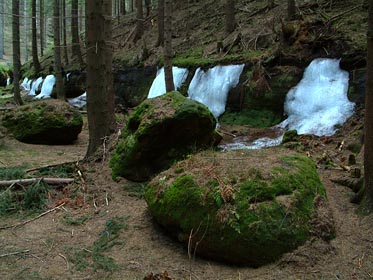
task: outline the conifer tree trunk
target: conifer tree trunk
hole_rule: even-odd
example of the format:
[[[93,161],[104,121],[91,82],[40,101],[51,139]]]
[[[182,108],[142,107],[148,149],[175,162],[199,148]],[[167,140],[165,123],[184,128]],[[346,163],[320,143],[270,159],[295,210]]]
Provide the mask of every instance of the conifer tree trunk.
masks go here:
[[[164,15],[164,32],[164,68],[165,78],[166,92],[169,92],[174,90],[174,85],[172,67],[172,16],[171,18],[172,12],[172,0],[165,0]]]
[[[29,61],[28,60],[28,23],[27,6],[27,0],[24,0],[23,6],[24,8],[23,14],[24,18],[24,52],[25,62]]]
[[[125,15],[126,13],[126,0],[122,0],[121,9],[121,15]]]
[[[157,41],[156,46],[163,46],[164,44],[164,0],[158,0],[158,37]]]
[[[236,26],[235,13],[235,5],[234,0],[225,0],[225,21],[226,19],[225,27],[225,31],[228,35],[229,34],[234,31],[234,30]]]
[[[111,123],[114,116],[113,107],[111,103],[113,99],[110,95],[112,92],[112,78],[107,76],[111,74],[111,62],[108,61],[112,58],[110,41],[111,32],[105,35],[105,31],[109,31],[111,27],[111,0],[91,0],[86,2],[86,33],[87,55],[87,109],[88,115],[89,143],[86,156],[87,159],[92,158],[105,139],[110,133]]]
[[[35,72],[38,75],[40,71],[40,65],[38,57],[37,43],[37,39],[36,14],[36,0],[32,0],[32,50],[33,64]]]
[[[53,26],[54,32],[54,66],[56,81],[56,86],[57,98],[60,99],[64,100],[65,98],[63,83],[62,71],[61,58],[61,52],[60,31],[60,2],[64,0],[54,0]]]
[[[3,57],[4,51],[4,1],[0,1],[0,59],[4,58]]]
[[[373,0],[369,0],[369,17],[368,21],[367,44],[367,77],[366,82],[365,105],[365,123],[364,156],[364,195],[363,199],[361,203],[361,208],[364,214],[371,214],[373,210]]]
[[[79,29],[78,20],[79,22],[78,13],[78,0],[72,0],[71,3],[71,36],[72,43],[71,41],[72,48],[71,53],[72,51],[72,60],[76,59],[81,66],[83,63],[80,46],[79,33]]]
[[[132,12],[134,12],[134,8],[133,1],[136,1],[134,0],[129,0],[129,4],[130,4],[129,10]]]
[[[293,20],[295,16],[296,12],[295,0],[288,0],[288,20]]]
[[[62,2],[62,15],[63,35],[63,47],[65,63],[67,66],[69,63],[68,57],[67,42],[67,34],[66,17],[66,0],[61,0]]]
[[[20,105],[24,104],[23,103],[20,93],[20,69],[21,65],[20,58],[20,32],[19,27],[20,29],[19,14],[19,0],[13,0],[12,3],[12,26],[13,60],[13,73],[14,95],[14,100],[16,104]]]
[[[135,42],[141,38],[143,34],[143,9],[142,0],[136,0],[136,32],[134,38],[134,42]]]
[[[39,5],[39,9],[40,9],[39,13],[40,13],[39,19],[40,33],[40,53],[42,57],[44,54],[44,36],[45,32],[44,13],[44,0],[40,0]]]

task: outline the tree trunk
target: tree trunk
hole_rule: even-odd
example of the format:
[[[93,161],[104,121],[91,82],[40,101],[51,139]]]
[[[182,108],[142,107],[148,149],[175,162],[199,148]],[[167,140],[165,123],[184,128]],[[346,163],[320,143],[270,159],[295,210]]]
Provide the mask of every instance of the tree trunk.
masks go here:
[[[65,65],[68,65],[69,63],[68,57],[67,42],[67,34],[66,17],[66,0],[61,0],[62,2],[62,14],[63,34],[63,47],[64,53]]]
[[[78,62],[82,67],[83,63],[83,62],[81,53],[79,35],[78,22],[79,21],[78,16],[78,0],[72,0],[71,5],[71,36],[72,41],[71,46],[72,44],[72,51],[71,49],[72,54],[72,58],[74,61],[74,59],[78,61]]]
[[[33,64],[36,76],[37,75],[38,75],[40,71],[40,65],[38,57],[37,44],[37,39],[36,14],[36,0],[32,0],[32,50]]]
[[[4,1],[1,1],[0,6],[0,59],[4,58],[3,57],[4,51]]]
[[[54,0],[53,26],[54,32],[54,67],[56,79],[56,86],[57,98],[60,99],[64,100],[65,98],[64,90],[63,85],[62,71],[61,60],[61,52],[60,31],[60,2],[64,0]]]
[[[122,0],[121,9],[121,15],[125,15],[126,13],[126,0]]]
[[[86,2],[86,33],[87,55],[87,107],[89,135],[89,143],[87,151],[86,158],[89,159],[93,157],[98,149],[102,144],[110,133],[111,122],[114,115],[113,109],[111,105],[111,95],[112,85],[107,85],[111,82],[111,77],[107,77],[111,70],[111,65],[105,65],[109,59],[107,56],[112,56],[111,51],[112,47],[107,39],[111,34],[105,36],[105,32],[111,27],[111,16],[110,12],[104,16],[104,11],[111,6],[111,0],[91,0]]]
[[[44,54],[44,36],[45,32],[44,13],[44,0],[40,0],[39,4],[40,8],[39,7],[40,11],[39,21],[40,29],[40,53],[42,57]]]
[[[12,3],[12,29],[13,51],[13,73],[14,95],[14,100],[16,104],[20,105],[24,104],[23,103],[20,93],[20,68],[21,64],[20,59],[20,33],[19,26],[20,28],[19,22],[19,0],[13,0]]]
[[[146,15],[147,18],[150,14],[151,8],[151,0],[145,0]]]
[[[293,20],[295,17],[296,13],[295,0],[288,0],[288,20]]]
[[[158,0],[158,37],[157,41],[156,46],[163,46],[164,44],[164,0]]]
[[[134,38],[134,42],[135,42],[141,38],[143,34],[143,9],[142,0],[136,0],[136,32]]]
[[[363,199],[361,203],[361,209],[364,214],[368,214],[372,213],[373,209],[373,1],[369,1],[369,17],[368,21],[367,44],[367,72],[365,102],[365,128],[364,151],[364,195]]]
[[[134,12],[134,8],[133,1],[136,1],[134,0],[129,0],[129,4],[130,4],[129,10],[132,12]]]
[[[28,25],[27,4],[27,0],[24,0],[24,47],[25,53],[24,51],[25,62],[29,61],[28,60]]]
[[[226,23],[225,26],[225,30],[226,34],[229,34],[233,32],[236,26],[235,13],[235,5],[234,0],[225,0],[225,19]]]
[[[172,16],[171,18],[172,12],[172,0],[165,0],[164,15],[164,30],[165,28],[164,37],[164,68],[165,78],[166,92],[169,92],[174,90],[174,85],[172,67]]]

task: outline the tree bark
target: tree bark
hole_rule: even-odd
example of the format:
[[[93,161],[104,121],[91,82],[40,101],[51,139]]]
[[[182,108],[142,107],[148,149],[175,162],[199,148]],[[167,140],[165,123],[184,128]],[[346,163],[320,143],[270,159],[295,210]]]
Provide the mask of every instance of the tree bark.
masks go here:
[[[295,18],[296,12],[295,0],[288,0],[288,13],[287,17],[288,15],[288,20],[293,20]]]
[[[126,13],[126,0],[122,0],[121,9],[121,15],[125,15]]]
[[[225,22],[226,20],[225,26],[225,30],[226,34],[229,34],[234,31],[236,26],[235,13],[235,5],[234,0],[225,0]]]
[[[28,60],[28,25],[27,4],[27,0],[24,0],[24,34],[24,52],[25,62],[29,61]]]
[[[367,76],[366,83],[365,106],[365,128],[364,151],[364,195],[363,199],[361,203],[361,209],[364,214],[371,214],[373,210],[373,1],[369,1],[369,17],[368,21],[367,44]]]
[[[165,78],[166,92],[169,92],[174,90],[174,85],[172,67],[172,16],[171,18],[172,12],[172,0],[165,0],[164,15],[164,20],[165,18],[164,25],[165,30],[164,39],[164,68]]]
[[[12,3],[12,29],[13,51],[13,73],[14,95],[14,100],[16,104],[20,105],[24,104],[23,103],[20,93],[20,83],[19,85],[20,77],[20,69],[21,65],[20,58],[20,31],[19,26],[20,28],[19,21],[19,0],[13,0]]]
[[[37,75],[38,75],[40,71],[40,63],[38,57],[37,43],[37,39],[36,14],[36,0],[32,0],[32,50],[33,64],[36,76]]]
[[[53,24],[54,30],[54,67],[56,79],[56,86],[57,98],[60,99],[64,100],[65,98],[64,90],[63,85],[62,69],[61,60],[61,52],[60,31],[60,2],[64,0],[54,0],[54,7],[53,20],[54,26]]]
[[[164,0],[158,0],[158,37],[157,41],[156,46],[163,46],[164,44]]]
[[[68,65],[69,63],[68,55],[67,42],[67,34],[66,17],[66,0],[61,0],[62,2],[62,14],[63,34],[63,49],[64,53],[65,65]]]
[[[136,29],[134,38],[134,42],[135,42],[141,38],[143,34],[143,9],[142,0],[136,0]]]
[[[109,5],[111,8],[111,0],[91,0],[86,2],[86,33],[87,55],[87,109],[88,115],[89,143],[86,155],[86,159],[92,158],[105,139],[110,133],[111,122],[114,116],[113,108],[110,103],[112,97],[110,97],[112,85],[108,85],[111,79],[107,76],[111,70],[111,65],[104,65],[109,62],[107,56],[111,56],[110,52],[112,47],[111,42],[105,33],[111,26],[111,13],[103,14]]]
[[[45,32],[44,19],[44,0],[40,0],[39,4],[40,8],[39,7],[40,11],[39,21],[40,29],[40,53],[42,57],[44,54],[44,36]]]
[[[0,4],[0,59],[4,58],[3,57],[4,51],[4,1],[1,1]]]
[[[77,60],[82,67],[83,63],[83,62],[81,53],[79,35],[79,25],[78,20],[79,22],[78,13],[78,0],[72,0],[71,3],[71,38],[72,42],[71,43],[72,47],[71,51],[72,53],[72,58],[73,60]]]

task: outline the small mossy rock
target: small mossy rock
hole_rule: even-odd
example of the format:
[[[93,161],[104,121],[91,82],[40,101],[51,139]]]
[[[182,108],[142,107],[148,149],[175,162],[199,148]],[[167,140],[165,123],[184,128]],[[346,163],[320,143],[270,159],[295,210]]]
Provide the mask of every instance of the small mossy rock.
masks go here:
[[[182,96],[179,92],[174,91],[158,97],[146,100],[140,104],[130,118],[127,125],[122,132],[122,138],[118,144],[110,162],[110,167],[112,168],[113,178],[121,176],[134,181],[145,181],[158,172],[167,168],[173,163],[189,154],[212,146],[217,138],[215,132],[216,121],[214,117],[207,107],[200,103]]]
[[[290,142],[298,142],[299,140],[299,139],[298,135],[297,130],[290,130],[286,131],[283,137],[281,145],[282,144],[284,144]]]
[[[64,101],[49,99],[44,101],[33,102],[29,104],[21,106],[5,114],[2,121],[3,125],[10,131],[17,140],[28,143],[37,144],[47,144],[51,145],[68,144],[76,140],[82,129],[83,119],[79,111]]]
[[[325,198],[325,190],[320,180],[314,163],[308,158],[278,147],[274,149],[251,151],[233,151],[226,153],[203,152],[176,164],[168,170],[161,173],[150,181],[146,188],[145,196],[149,209],[155,220],[174,236],[201,256],[238,265],[248,265],[256,267],[277,260],[283,253],[291,251],[306,241],[310,236],[314,211],[314,200],[317,195]]]

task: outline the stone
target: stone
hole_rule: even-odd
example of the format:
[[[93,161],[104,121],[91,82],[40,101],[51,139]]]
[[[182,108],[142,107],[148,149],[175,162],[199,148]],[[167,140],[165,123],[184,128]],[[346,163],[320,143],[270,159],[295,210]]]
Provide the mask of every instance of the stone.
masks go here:
[[[317,212],[314,206],[315,198],[326,200],[326,191],[319,178],[315,165],[311,159],[280,147],[267,149],[231,151],[227,153],[203,152],[183,161],[177,163],[151,180],[146,186],[145,197],[150,212],[158,223],[173,236],[183,243],[194,253],[211,259],[237,265],[246,265],[257,267],[276,260],[283,254],[293,250],[310,238],[314,216]],[[328,229],[329,239],[333,237],[334,227]]]
[[[50,145],[69,144],[76,140],[82,129],[83,119],[79,111],[64,101],[48,99],[21,106],[6,113],[2,120],[3,126],[7,128],[17,140],[28,143],[37,144],[46,144]]]
[[[146,100],[137,107],[135,111],[131,116],[126,127],[122,130],[122,135],[110,162],[110,166],[112,169],[113,177],[121,176],[134,181],[145,181],[158,172],[167,168],[176,161],[184,158],[194,152],[211,147],[216,141],[216,121],[214,117],[207,107],[200,103],[182,96],[179,92],[174,91],[158,97]]]

